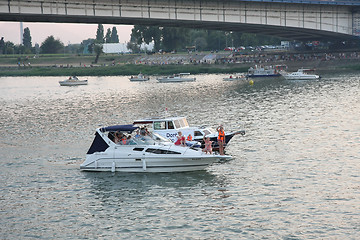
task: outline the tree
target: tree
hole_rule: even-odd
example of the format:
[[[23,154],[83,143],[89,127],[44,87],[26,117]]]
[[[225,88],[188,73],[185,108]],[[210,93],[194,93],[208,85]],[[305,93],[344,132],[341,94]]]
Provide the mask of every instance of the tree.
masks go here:
[[[5,54],[5,44],[4,37],[2,37],[0,41],[0,54]]]
[[[64,47],[63,43],[59,40],[55,40],[53,36],[52,35],[48,37],[47,37],[45,41],[42,43],[40,48],[41,48],[42,53],[60,53],[63,51]]]
[[[109,27],[107,30],[107,32],[105,38],[105,43],[111,43],[111,31]]]
[[[24,29],[23,38],[23,44],[25,47],[26,48],[30,49],[32,46],[30,31],[28,27]]]
[[[116,27],[114,27],[112,28],[111,37],[111,42],[114,43],[119,43],[119,38],[118,36]]]
[[[96,42],[100,43],[104,43],[104,29],[102,24],[98,24],[97,32],[96,37]]]
[[[79,51],[83,53],[84,54],[92,53],[93,51],[93,44],[94,44],[96,40],[94,39],[88,38],[90,39],[83,40],[81,43],[81,45]]]
[[[202,51],[205,50],[207,46],[207,42],[205,38],[203,37],[199,37],[195,39],[194,44],[196,48],[196,50]]]
[[[94,63],[96,64],[98,61],[100,54],[103,53],[103,46],[99,44],[95,44],[94,49],[95,54],[96,52],[96,57]]]
[[[156,51],[160,50],[161,46],[162,28],[161,28],[157,26],[153,26],[149,27],[150,26],[145,26],[135,25],[132,31],[131,35],[132,43],[133,41],[132,46],[135,43],[139,45],[143,43],[149,44],[150,42],[154,42],[154,50]]]
[[[189,31],[191,30],[184,28],[168,27],[164,27],[162,31],[162,41],[163,47],[165,51],[180,50],[184,48],[186,44],[186,39],[188,39]]]

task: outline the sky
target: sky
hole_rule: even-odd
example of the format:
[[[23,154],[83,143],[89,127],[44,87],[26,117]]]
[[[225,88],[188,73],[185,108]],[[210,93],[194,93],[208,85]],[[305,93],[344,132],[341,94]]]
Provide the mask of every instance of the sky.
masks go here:
[[[80,43],[84,40],[90,38],[96,38],[97,24],[81,24],[59,23],[32,23],[24,22],[23,25],[24,30],[27,26],[29,28],[33,46],[37,43],[40,45],[48,36],[53,35],[55,39],[58,39],[63,42],[64,45]],[[0,38],[4,36],[4,41],[10,41],[16,44],[20,44],[20,22],[0,22]],[[120,43],[124,43],[130,40],[131,29],[134,27],[131,25],[119,25],[103,24],[104,28],[104,36],[108,28],[112,29],[115,26],[117,29],[118,34]]]

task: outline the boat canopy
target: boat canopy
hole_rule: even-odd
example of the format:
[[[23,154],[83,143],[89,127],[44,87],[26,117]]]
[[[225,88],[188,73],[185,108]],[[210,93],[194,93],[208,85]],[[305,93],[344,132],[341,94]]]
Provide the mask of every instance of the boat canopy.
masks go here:
[[[127,125],[117,125],[111,126],[100,128],[100,131],[103,132],[114,132],[118,131],[125,132],[130,132],[130,133],[139,128],[140,127],[135,126],[131,124]]]

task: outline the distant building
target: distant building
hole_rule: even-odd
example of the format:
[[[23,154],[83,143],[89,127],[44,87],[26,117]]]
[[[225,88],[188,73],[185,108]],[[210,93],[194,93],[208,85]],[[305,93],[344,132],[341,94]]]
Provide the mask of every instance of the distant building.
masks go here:
[[[128,44],[124,43],[104,43],[103,46],[103,52],[106,53],[129,53],[130,51],[127,47],[126,45]]]
[[[127,48],[127,43],[104,43],[103,46],[103,52],[106,53],[130,53],[131,51],[131,50]],[[153,49],[154,43],[146,44],[143,43],[140,47],[141,50],[144,51],[152,51]]]

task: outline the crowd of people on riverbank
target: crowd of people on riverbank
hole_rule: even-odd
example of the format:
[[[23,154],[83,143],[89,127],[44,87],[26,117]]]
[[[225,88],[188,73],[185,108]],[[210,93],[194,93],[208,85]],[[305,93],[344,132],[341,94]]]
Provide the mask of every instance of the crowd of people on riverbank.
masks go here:
[[[153,65],[159,65],[176,64],[180,65],[191,64],[223,64],[239,63],[252,64],[267,63],[283,61],[284,62],[295,62],[318,61],[344,60],[347,59],[352,60],[356,59],[360,59],[360,52],[342,52],[340,53],[281,53],[277,54],[273,53],[258,53],[242,54],[234,53],[228,54],[221,53],[217,54],[213,61],[207,61],[206,59],[209,54],[205,54],[197,53],[199,54],[169,55],[147,55],[139,57],[133,61],[134,64]],[[212,52],[211,55],[215,55]]]

